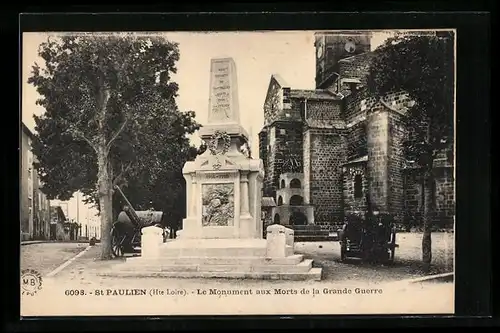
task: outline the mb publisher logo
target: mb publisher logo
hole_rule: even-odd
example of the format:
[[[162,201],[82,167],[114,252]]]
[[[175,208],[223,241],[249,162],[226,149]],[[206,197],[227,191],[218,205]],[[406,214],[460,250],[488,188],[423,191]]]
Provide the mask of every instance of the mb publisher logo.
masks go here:
[[[22,295],[32,295],[36,294],[36,292],[42,288],[42,279],[41,275],[37,271],[30,269],[26,269],[22,271],[21,276],[21,285]]]

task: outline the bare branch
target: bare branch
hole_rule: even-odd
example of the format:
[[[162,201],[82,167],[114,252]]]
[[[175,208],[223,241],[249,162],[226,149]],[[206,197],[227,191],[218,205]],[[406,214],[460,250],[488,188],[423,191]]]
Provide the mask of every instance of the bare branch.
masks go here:
[[[70,129],[70,132],[73,137],[76,138],[82,139],[87,142],[90,147],[97,153],[98,151],[97,146],[88,138],[82,132],[75,129]]]
[[[106,148],[106,153],[109,154],[109,152],[112,146],[112,144],[120,134],[121,134],[125,127],[128,121],[128,118],[126,118],[118,129],[108,142]]]
[[[121,171],[113,181],[113,188],[116,185],[123,176],[130,168],[132,166],[132,162],[128,162],[130,163],[124,168],[122,163],[122,169]]]

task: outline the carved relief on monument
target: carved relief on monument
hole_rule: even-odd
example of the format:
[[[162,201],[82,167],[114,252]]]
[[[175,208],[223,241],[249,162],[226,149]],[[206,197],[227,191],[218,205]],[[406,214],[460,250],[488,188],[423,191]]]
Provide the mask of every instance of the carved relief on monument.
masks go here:
[[[206,184],[202,185],[202,226],[232,226],[234,223],[234,186],[231,182],[227,184]]]

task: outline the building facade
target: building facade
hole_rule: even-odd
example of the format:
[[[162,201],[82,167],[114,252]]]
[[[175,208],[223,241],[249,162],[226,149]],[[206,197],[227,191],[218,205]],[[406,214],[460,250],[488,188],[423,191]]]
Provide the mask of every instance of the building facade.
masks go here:
[[[61,206],[57,205],[52,205],[50,208],[51,221],[50,222],[50,240],[57,240],[61,241],[70,240],[70,223],[67,218]]]
[[[46,196],[41,190],[41,183],[37,173],[34,169],[34,164],[36,161],[36,156],[33,155],[31,147],[34,137],[31,131],[27,128],[25,124],[22,124],[21,137],[20,176],[20,231],[22,240],[44,240],[50,238],[50,203]]]
[[[366,209],[366,198],[369,197],[376,210],[393,215],[399,222],[410,225],[416,221],[423,210],[421,169],[413,167],[406,161],[403,150],[403,142],[407,132],[404,123],[405,113],[413,104],[406,93],[400,92],[374,97],[368,94],[366,82],[371,60],[374,54],[371,50],[371,34],[363,32],[315,34],[316,60],[316,87],[313,91],[292,89],[277,73],[271,76],[264,107],[264,126],[259,135],[259,152],[265,168],[264,195],[275,198],[277,205],[272,212],[274,223],[287,224],[318,224],[327,229],[334,229],[343,222],[345,215],[351,213],[363,213]],[[454,190],[453,167],[443,150],[435,161],[437,222],[448,226],[453,223],[454,209]]]

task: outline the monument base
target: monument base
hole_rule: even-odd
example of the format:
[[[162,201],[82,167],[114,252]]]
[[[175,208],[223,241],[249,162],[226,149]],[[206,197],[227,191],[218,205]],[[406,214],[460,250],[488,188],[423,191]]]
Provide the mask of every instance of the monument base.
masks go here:
[[[190,278],[236,278],[282,280],[321,280],[321,268],[312,268],[312,260],[305,260],[302,254],[293,254],[293,246],[286,246],[284,257],[269,257],[266,240],[260,239],[233,239],[229,240],[213,239],[179,239],[166,242],[161,245],[158,258],[149,258],[143,257],[127,258],[125,263],[114,265],[111,271],[101,274],[105,276],[134,277],[167,277]]]

